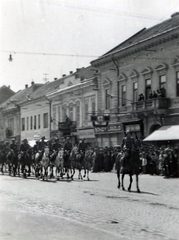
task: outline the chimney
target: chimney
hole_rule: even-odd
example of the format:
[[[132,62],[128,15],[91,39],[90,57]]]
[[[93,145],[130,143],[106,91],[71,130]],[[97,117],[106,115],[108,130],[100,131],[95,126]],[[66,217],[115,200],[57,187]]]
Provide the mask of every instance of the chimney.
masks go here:
[[[76,68],[77,73],[80,69],[81,68]]]
[[[179,12],[176,12],[171,15],[172,18],[178,16],[179,14]]]
[[[32,90],[33,92],[35,90],[35,86],[34,81],[31,82]]]
[[[27,89],[28,88],[28,84],[25,84],[25,88]]]
[[[73,71],[68,72],[71,74],[73,74]]]
[[[9,90],[10,89],[10,85],[8,85]]]
[[[67,74],[63,74],[62,77],[65,77],[66,75]]]
[[[56,79],[58,78],[54,78],[54,81],[58,80]]]

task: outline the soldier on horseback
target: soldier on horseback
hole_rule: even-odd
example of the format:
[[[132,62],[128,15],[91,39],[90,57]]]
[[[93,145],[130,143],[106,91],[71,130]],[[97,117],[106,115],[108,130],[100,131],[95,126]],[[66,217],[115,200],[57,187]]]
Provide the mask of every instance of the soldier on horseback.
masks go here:
[[[14,176],[15,176],[17,168],[18,162],[18,147],[16,143],[15,144],[15,139],[12,139],[12,143],[10,144],[10,148],[13,152],[13,157],[14,155],[13,159],[13,163],[12,161],[13,167],[13,172]]]
[[[24,175],[24,177],[26,177],[26,173],[24,172],[26,172],[25,167],[27,164],[28,168],[28,175],[29,177],[31,172],[30,159],[30,151],[31,147],[30,146],[28,143],[27,139],[25,139],[21,142],[23,143],[20,145],[21,158],[22,164],[22,168],[21,170]]]

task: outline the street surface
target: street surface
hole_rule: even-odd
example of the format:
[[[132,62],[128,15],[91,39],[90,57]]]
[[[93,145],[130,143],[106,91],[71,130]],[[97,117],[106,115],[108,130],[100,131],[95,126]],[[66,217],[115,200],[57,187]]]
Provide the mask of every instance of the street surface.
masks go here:
[[[41,239],[46,240],[56,239],[69,240],[84,240],[131,239],[162,239],[175,240],[179,239],[179,179],[165,179],[161,176],[139,175],[139,184],[141,193],[136,193],[135,176],[133,178],[132,192],[117,190],[117,175],[112,171],[111,173],[90,173],[90,177],[91,181],[77,179],[77,172],[74,181],[65,179],[60,181],[51,180],[47,182],[45,181],[36,180],[33,176],[27,179],[5,175],[0,175],[0,240],[28,240],[33,239],[37,240]],[[129,177],[125,175],[125,186],[127,190],[129,182]]]

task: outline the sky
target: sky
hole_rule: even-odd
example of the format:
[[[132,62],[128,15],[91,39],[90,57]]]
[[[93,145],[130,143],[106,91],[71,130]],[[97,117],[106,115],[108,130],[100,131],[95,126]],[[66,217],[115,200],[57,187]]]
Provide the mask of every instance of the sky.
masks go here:
[[[179,0],[79,0],[0,0],[0,87],[3,85],[9,86],[15,92],[24,88],[26,84],[30,85],[33,80],[36,83],[44,83],[47,81],[52,81],[56,78],[60,78],[64,74],[68,75],[70,71],[76,71],[76,68],[80,68],[89,66],[91,61],[99,57],[124,41],[145,27],[148,28],[165,20],[170,18],[172,14],[179,11]],[[9,61],[10,53],[13,60]]]

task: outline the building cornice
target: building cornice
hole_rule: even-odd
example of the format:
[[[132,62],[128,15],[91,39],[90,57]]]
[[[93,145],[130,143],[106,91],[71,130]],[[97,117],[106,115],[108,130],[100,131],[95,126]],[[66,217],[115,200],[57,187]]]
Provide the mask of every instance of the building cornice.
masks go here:
[[[95,60],[91,62],[91,65],[95,67],[99,67],[100,66],[111,62],[113,57],[116,60],[138,53],[138,52],[150,50],[150,48],[152,48],[156,46],[172,40],[176,38],[179,38],[179,27],[175,27],[175,28],[170,29],[167,31],[162,33],[142,40],[134,44],[130,44],[130,46],[125,47],[121,49],[117,50],[102,56]]]

